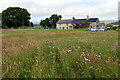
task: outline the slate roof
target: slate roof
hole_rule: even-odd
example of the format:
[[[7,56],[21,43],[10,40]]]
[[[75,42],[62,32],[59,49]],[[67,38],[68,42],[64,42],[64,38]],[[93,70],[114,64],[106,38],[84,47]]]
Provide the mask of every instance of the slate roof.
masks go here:
[[[59,24],[63,24],[72,23],[73,19],[67,19],[65,20],[60,20],[56,23]]]
[[[88,20],[86,19],[73,19],[61,20],[56,23],[61,24],[74,23],[87,22],[95,22],[99,19],[97,18],[89,18]]]
[[[89,18],[88,20],[86,19],[76,19],[72,21],[72,23],[76,23],[83,22],[95,22],[99,19],[97,18]]]

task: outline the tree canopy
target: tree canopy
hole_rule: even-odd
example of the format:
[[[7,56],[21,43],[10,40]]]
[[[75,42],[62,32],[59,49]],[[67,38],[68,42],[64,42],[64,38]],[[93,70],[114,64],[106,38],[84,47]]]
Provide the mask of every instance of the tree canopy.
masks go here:
[[[59,20],[63,17],[60,15],[54,14],[52,15],[48,18],[44,19],[46,20],[41,20],[40,25],[44,27],[44,28],[48,27],[52,27],[55,28],[56,26],[56,24],[58,21]]]
[[[2,14],[0,12],[0,29],[2,25]]]
[[[0,20],[2,20],[2,13],[0,13]]]
[[[10,7],[2,11],[2,21],[3,29],[6,25],[9,29],[10,28],[12,27],[17,28],[21,26],[29,26],[30,22],[29,20],[31,19],[30,16],[31,15],[26,9],[18,7]]]
[[[30,26],[33,27],[34,26],[33,22],[30,22]]]

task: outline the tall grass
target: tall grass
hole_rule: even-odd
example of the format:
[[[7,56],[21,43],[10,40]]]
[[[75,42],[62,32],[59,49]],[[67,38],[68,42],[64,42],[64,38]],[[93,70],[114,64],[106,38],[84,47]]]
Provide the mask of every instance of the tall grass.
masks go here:
[[[98,32],[83,31],[75,30],[28,30],[26,31],[22,30],[18,31],[10,30],[3,30],[3,55],[2,60],[3,58],[2,64],[3,70],[2,74],[2,78],[117,78],[118,76],[118,54],[117,45],[118,39],[117,41],[118,36],[116,31]],[[14,41],[9,41],[9,40],[13,40]],[[17,42],[21,41],[21,43]],[[23,47],[20,46],[22,45]]]

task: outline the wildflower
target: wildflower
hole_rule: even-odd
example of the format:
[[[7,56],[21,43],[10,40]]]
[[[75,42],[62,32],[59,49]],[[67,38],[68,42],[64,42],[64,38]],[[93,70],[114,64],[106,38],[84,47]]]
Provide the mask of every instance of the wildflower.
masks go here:
[[[73,50],[68,50],[68,53],[72,51]]]
[[[100,55],[96,55],[97,58],[101,58],[101,56]]]
[[[52,57],[55,58],[55,56]]]
[[[79,62],[76,62],[77,65]]]
[[[86,55],[83,53],[79,56],[84,57]]]
[[[90,62],[91,61],[90,58],[85,58],[87,57],[83,58],[86,60],[84,61]]]
[[[42,69],[40,69],[40,72],[42,72]]]
[[[52,54],[51,50],[50,53]]]
[[[107,40],[102,40],[105,42]]]

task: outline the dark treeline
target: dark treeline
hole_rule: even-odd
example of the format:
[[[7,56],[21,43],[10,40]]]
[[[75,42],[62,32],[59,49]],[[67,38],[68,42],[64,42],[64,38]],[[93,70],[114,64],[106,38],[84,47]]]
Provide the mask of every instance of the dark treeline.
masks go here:
[[[23,26],[28,26],[32,25],[32,22],[28,21],[31,19],[30,15],[31,15],[26,9],[18,7],[10,7],[2,11],[2,28],[13,28],[11,27],[16,28]]]
[[[56,24],[58,21],[58,20],[62,19],[62,16],[60,15],[54,14],[52,15],[48,18],[44,19],[46,20],[41,20],[40,23],[41,26],[45,28],[56,28]]]

